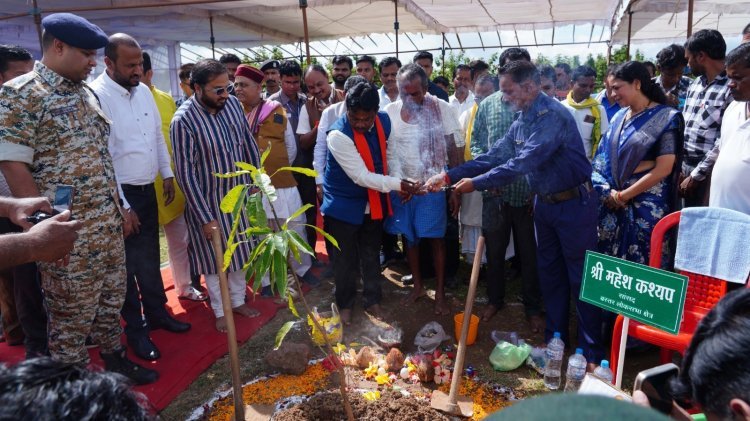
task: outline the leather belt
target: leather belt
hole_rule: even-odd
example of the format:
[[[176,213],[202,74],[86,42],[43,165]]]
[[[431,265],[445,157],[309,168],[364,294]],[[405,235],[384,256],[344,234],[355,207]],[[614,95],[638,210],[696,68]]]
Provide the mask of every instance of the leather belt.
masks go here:
[[[538,195],[539,200],[545,203],[550,204],[555,204],[581,197],[581,187],[587,192],[593,191],[593,187],[591,181],[587,181],[583,183],[570,189],[558,192],[545,195]]]
[[[146,191],[154,188],[154,184],[152,183],[148,183],[150,184],[140,185],[121,184],[123,191],[129,190]]]

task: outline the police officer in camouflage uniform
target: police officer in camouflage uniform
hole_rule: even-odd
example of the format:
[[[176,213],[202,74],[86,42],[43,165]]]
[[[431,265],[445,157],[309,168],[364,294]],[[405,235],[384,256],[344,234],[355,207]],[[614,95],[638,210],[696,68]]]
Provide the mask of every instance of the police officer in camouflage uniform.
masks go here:
[[[75,188],[71,215],[83,223],[67,266],[50,263],[40,264],[45,302],[48,312],[48,333],[49,351],[54,358],[65,362],[87,364],[90,359],[84,341],[88,334],[99,345],[106,369],[124,374],[139,384],[153,383],[159,377],[156,372],[142,367],[127,359],[125,350],[121,344],[120,312],[125,297],[126,279],[121,206],[111,158],[107,148],[110,123],[100,109],[97,98],[83,81],[95,66],[96,50],[106,45],[107,37],[101,29],[77,15],[63,13],[49,15],[43,19],[43,59],[34,65],[34,71],[11,81],[0,88],[0,167],[16,197],[46,196],[53,199],[57,185],[71,185]]]

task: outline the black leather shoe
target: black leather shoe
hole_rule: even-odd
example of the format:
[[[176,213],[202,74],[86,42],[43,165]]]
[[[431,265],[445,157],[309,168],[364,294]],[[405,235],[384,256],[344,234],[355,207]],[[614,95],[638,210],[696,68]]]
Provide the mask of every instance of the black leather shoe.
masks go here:
[[[132,339],[128,337],[128,344],[132,349],[135,354],[142,359],[151,361],[156,360],[160,358],[160,353],[158,349],[148,336]]]
[[[141,366],[126,358],[126,349],[122,349],[111,353],[100,353],[105,365],[106,370],[122,374],[130,379],[138,385],[143,385],[153,383],[157,381],[159,377],[157,372]]]
[[[149,320],[149,326],[152,330],[163,329],[170,332],[177,333],[182,333],[186,332],[191,329],[191,324],[179,321],[169,316],[164,317],[159,319]]]

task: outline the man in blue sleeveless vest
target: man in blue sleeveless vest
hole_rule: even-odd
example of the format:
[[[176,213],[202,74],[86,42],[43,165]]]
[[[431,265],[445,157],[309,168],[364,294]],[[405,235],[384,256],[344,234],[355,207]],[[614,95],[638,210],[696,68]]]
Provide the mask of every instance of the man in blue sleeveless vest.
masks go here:
[[[419,185],[387,175],[386,141],[390,135],[391,123],[386,113],[379,113],[379,95],[376,87],[369,83],[358,83],[347,92],[346,102],[347,112],[331,126],[328,135],[328,157],[323,181],[324,193],[321,211],[324,215],[329,233],[337,240],[339,247],[334,261],[335,297],[344,323],[349,325],[356,294],[356,285],[360,272],[364,283],[363,299],[365,310],[376,317],[381,317],[381,277],[379,254],[384,218],[391,214],[391,205],[387,192],[398,191],[404,201],[419,191]]]

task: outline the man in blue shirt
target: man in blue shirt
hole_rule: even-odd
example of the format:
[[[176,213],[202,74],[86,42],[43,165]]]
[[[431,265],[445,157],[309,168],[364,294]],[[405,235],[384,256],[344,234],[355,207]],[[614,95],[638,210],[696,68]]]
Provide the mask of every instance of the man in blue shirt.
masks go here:
[[[538,243],[537,247],[539,278],[547,313],[545,336],[548,341],[557,330],[567,343],[570,296],[576,299],[579,345],[583,350],[588,361],[599,361],[604,355],[601,327],[602,311],[596,307],[578,300],[586,250],[597,250],[597,199],[591,183],[592,168],[586,156],[575,121],[563,105],[541,93],[539,71],[534,65],[525,61],[513,61],[501,69],[500,86],[504,97],[519,114],[506,135],[495,143],[489,152],[445,173],[432,177],[427,184],[432,191],[455,182],[451,203],[454,208],[460,204],[460,194],[478,190],[498,189],[512,182],[520,175],[525,175],[533,192],[537,194],[534,212]],[[510,148],[512,158],[506,161],[498,158],[506,148]]]

